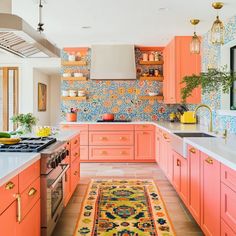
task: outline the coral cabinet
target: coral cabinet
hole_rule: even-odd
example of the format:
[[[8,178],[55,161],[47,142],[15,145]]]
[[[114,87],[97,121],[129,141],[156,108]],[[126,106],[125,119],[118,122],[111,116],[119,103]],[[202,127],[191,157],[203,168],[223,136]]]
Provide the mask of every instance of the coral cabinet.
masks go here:
[[[181,89],[184,85],[181,82],[184,76],[194,74],[198,75],[201,70],[201,59],[200,54],[191,54],[189,46],[193,36],[176,36],[166,47],[164,50],[164,77],[163,88],[164,102],[167,104],[172,104],[181,103]],[[201,102],[201,90],[202,89],[198,88],[193,91],[192,96],[187,99],[187,104],[197,104]]]

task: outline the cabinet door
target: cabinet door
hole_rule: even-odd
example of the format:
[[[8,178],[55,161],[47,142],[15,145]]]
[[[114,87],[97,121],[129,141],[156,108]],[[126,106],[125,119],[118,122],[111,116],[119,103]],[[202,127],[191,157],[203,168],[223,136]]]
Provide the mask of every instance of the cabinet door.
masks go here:
[[[166,175],[170,182],[172,183],[173,175],[173,154],[171,146],[169,142],[169,141],[166,140],[166,152],[167,164]]]
[[[200,211],[201,187],[201,183],[200,174],[201,176],[200,167],[200,163],[201,163],[199,150],[191,146],[188,146],[188,155],[189,175],[189,199],[188,201],[189,209],[191,213],[199,225],[200,223],[200,217],[201,209]]]
[[[181,182],[180,184],[181,170],[181,161],[179,157],[179,153],[178,155],[177,153],[173,151],[172,153],[173,155],[173,185],[177,192],[181,191],[180,190],[180,186]]]
[[[75,160],[71,165],[71,193],[73,193],[79,181],[80,171],[80,164],[79,159]]]
[[[167,174],[168,158],[169,152],[168,154],[169,149],[168,151],[168,145],[170,141],[170,140],[167,134],[163,132],[160,138],[160,164],[159,164],[161,169],[162,169],[165,174]]]
[[[40,200],[38,200],[38,201],[30,211],[24,218],[17,226],[17,236],[25,236],[27,235],[40,236],[40,229],[41,231],[40,224]]]
[[[223,221],[225,220],[221,220],[221,236],[236,236],[236,233]]]
[[[17,224],[18,224],[16,220],[17,220],[16,216],[17,210],[17,205],[15,200],[0,216],[0,235],[5,236],[16,236],[17,228]]]
[[[155,145],[156,155],[155,154],[156,163],[160,164],[159,163],[160,161],[160,153],[161,155],[160,150],[161,146],[160,145],[160,133],[158,127],[156,130],[156,141]]]
[[[180,177],[180,187],[179,194],[184,203],[188,206],[188,194],[189,196],[188,187],[188,164],[187,159],[183,158],[185,157],[180,156],[180,166],[181,170]]]
[[[71,195],[71,168],[70,168],[66,171],[65,176],[64,192],[64,206],[66,206],[70,199]]]
[[[154,135],[154,131],[135,131],[135,160],[155,160],[154,154],[155,144]]]
[[[201,166],[202,182],[202,186],[201,209],[202,213],[201,216],[201,227],[206,236],[220,236],[220,163],[207,155],[201,152]]]

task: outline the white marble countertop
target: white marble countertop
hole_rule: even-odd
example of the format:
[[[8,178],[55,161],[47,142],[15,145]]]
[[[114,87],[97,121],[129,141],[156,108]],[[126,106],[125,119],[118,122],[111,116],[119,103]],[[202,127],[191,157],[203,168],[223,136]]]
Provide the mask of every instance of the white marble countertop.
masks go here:
[[[11,179],[11,178],[15,176],[31,165],[35,162],[40,159],[40,154],[38,153],[20,153],[2,152],[4,153],[0,153],[0,186],[1,186]]]
[[[79,134],[81,132],[78,130],[60,130],[59,132],[54,135],[51,135],[57,139],[57,140],[62,141],[67,141],[73,138]]]

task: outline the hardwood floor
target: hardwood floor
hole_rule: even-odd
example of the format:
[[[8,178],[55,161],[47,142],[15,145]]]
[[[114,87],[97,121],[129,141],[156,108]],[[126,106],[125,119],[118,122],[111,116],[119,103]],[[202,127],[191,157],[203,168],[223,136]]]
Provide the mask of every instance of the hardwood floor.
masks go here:
[[[79,213],[83,198],[86,192],[89,183],[92,178],[111,178],[115,177],[122,178],[148,178],[154,179],[161,192],[162,196],[167,208],[170,217],[173,223],[175,229],[178,236],[202,236],[203,234],[201,230],[195,222],[179,198],[176,192],[163,173],[157,165],[153,163],[81,163],[81,178],[80,183],[70,201],[67,206],[64,210],[62,215],[54,231],[53,236],[72,236],[74,231]]]

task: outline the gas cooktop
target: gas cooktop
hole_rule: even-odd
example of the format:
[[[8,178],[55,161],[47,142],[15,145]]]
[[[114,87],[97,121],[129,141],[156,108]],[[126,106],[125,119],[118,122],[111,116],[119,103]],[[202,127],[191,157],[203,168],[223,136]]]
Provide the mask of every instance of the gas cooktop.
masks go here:
[[[56,138],[50,137],[21,137],[21,141],[19,143],[11,145],[5,145],[7,144],[0,145],[0,152],[39,152],[47,147],[53,143],[57,142],[56,141]]]
[[[110,123],[115,122],[131,122],[131,120],[97,120],[97,122],[112,122]]]

